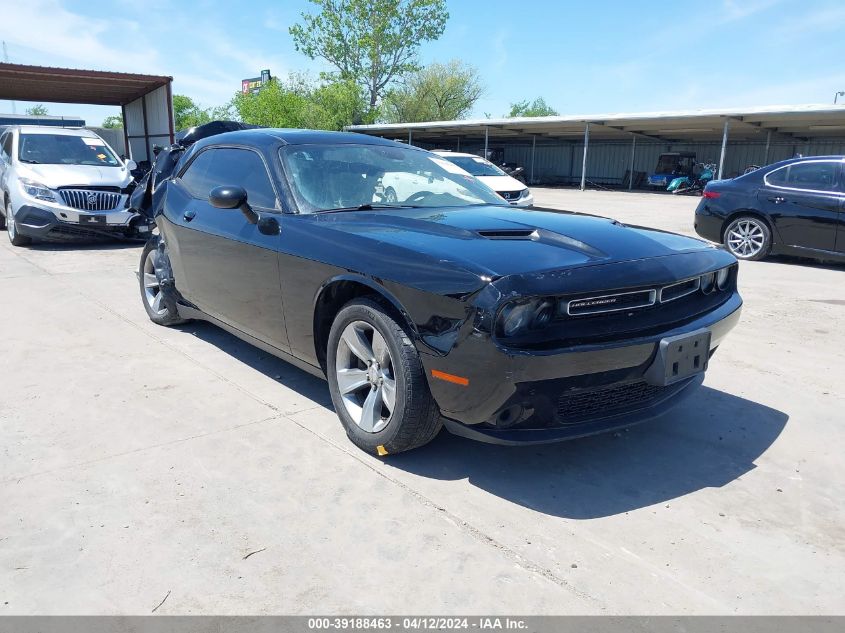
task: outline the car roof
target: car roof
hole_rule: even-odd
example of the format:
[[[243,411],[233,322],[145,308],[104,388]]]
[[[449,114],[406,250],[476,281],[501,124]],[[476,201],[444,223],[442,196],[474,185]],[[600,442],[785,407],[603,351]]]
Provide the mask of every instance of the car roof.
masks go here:
[[[99,138],[95,132],[84,128],[66,128],[51,126],[19,125],[9,127],[17,128],[21,133],[32,134],[48,134],[70,136],[75,136],[89,138]]]
[[[433,154],[434,153],[443,156],[466,157],[477,158],[481,158],[480,156],[473,154],[468,153],[456,152],[448,150],[434,150]]]
[[[260,147],[269,147],[283,145],[318,144],[334,145],[339,144],[360,144],[409,147],[405,144],[373,136],[349,132],[278,128],[257,128],[233,131],[215,135],[197,141],[194,146],[200,147],[223,144],[245,144]]]

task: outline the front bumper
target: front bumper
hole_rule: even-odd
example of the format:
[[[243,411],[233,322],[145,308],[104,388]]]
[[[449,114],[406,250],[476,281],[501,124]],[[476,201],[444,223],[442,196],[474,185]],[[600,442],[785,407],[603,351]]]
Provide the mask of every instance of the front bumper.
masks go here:
[[[525,197],[517,199],[518,200],[509,201],[509,205],[522,208],[531,207],[534,205],[534,201],[533,194],[528,193],[530,194]]]
[[[149,221],[135,212],[121,209],[107,212],[88,212],[67,208],[56,209],[27,204],[15,210],[15,219],[18,233],[31,238],[43,240],[58,241],[81,239],[97,239],[147,237],[151,229]]]
[[[512,444],[550,442],[584,436],[634,424],[660,415],[692,393],[703,379],[703,373],[666,387],[655,387],[646,383],[645,375],[655,358],[660,341],[664,338],[706,329],[711,333],[710,355],[739,320],[742,300],[735,292],[727,301],[714,310],[680,327],[650,336],[608,343],[577,346],[550,352],[519,352],[503,350],[487,337],[474,333],[444,357],[424,355],[423,360],[429,377],[433,370],[466,377],[468,384],[462,385],[431,378],[429,384],[449,430],[456,434],[492,442]]]

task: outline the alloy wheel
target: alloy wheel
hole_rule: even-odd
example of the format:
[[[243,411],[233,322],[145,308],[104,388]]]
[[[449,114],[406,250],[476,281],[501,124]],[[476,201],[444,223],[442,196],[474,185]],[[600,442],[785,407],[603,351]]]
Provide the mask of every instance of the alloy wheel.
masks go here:
[[[158,315],[163,315],[167,310],[162,301],[163,297],[159,276],[161,270],[157,267],[158,257],[158,249],[154,248],[149,251],[145,259],[142,272],[145,300],[152,311]]]
[[[763,228],[758,221],[751,219],[742,219],[733,224],[728,231],[726,241],[730,249],[734,254],[743,258],[751,258],[759,254],[763,248],[765,241],[765,233]]]
[[[7,204],[5,211],[6,219],[6,224],[8,235],[10,240],[14,240],[17,234],[16,231],[16,227],[14,219],[12,215],[11,205]]]
[[[380,431],[388,425],[395,409],[396,399],[396,385],[393,360],[384,336],[372,325],[363,321],[353,321],[344,329],[338,342],[335,367],[338,389],[348,414],[357,425],[366,432],[375,433]]]

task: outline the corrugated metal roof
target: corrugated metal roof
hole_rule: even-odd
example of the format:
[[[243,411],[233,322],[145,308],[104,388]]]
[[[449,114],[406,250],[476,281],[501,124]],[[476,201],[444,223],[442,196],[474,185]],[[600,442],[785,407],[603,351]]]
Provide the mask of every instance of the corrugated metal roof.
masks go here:
[[[79,103],[103,105],[124,105],[172,81],[172,77],[141,74],[100,71],[0,63],[0,99],[27,101],[66,103]]]
[[[752,108],[711,109],[634,113],[609,113],[599,114],[465,120],[348,126],[347,131],[407,139],[409,132],[419,140],[457,136],[476,137],[483,136],[486,129],[489,137],[544,137],[556,139],[572,139],[583,135],[586,124],[590,124],[592,139],[618,139],[629,138],[634,134],[660,141],[695,140],[709,140],[721,137],[724,124],[728,120],[731,139],[757,140],[765,137],[770,130],[777,138],[801,139],[845,136],[845,106],[821,104],[758,107]]]

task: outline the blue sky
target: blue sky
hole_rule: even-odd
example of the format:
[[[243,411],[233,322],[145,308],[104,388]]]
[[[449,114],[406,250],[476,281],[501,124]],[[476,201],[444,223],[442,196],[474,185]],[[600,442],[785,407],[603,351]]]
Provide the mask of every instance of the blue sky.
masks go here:
[[[549,1],[449,0],[450,21],[441,40],[424,44],[419,54],[423,63],[460,58],[478,67],[488,90],[473,114],[503,116],[513,101],[542,96],[563,114],[647,111],[832,102],[834,91],[845,90],[845,2],[821,0],[728,0],[656,2],[595,1],[582,3]],[[296,53],[286,29],[311,5],[305,0],[196,1],[126,0],[76,2],[69,0],[0,0],[0,38],[7,43],[10,62],[173,75],[175,92],[189,95],[204,106],[224,104],[239,87],[241,78],[256,76],[262,68],[270,68],[275,76],[302,70],[316,75],[329,67]],[[47,104],[51,114],[80,115],[93,125],[118,109],[94,106]],[[0,100],[1,112],[11,112],[11,103]],[[18,113],[31,104],[16,103]]]

